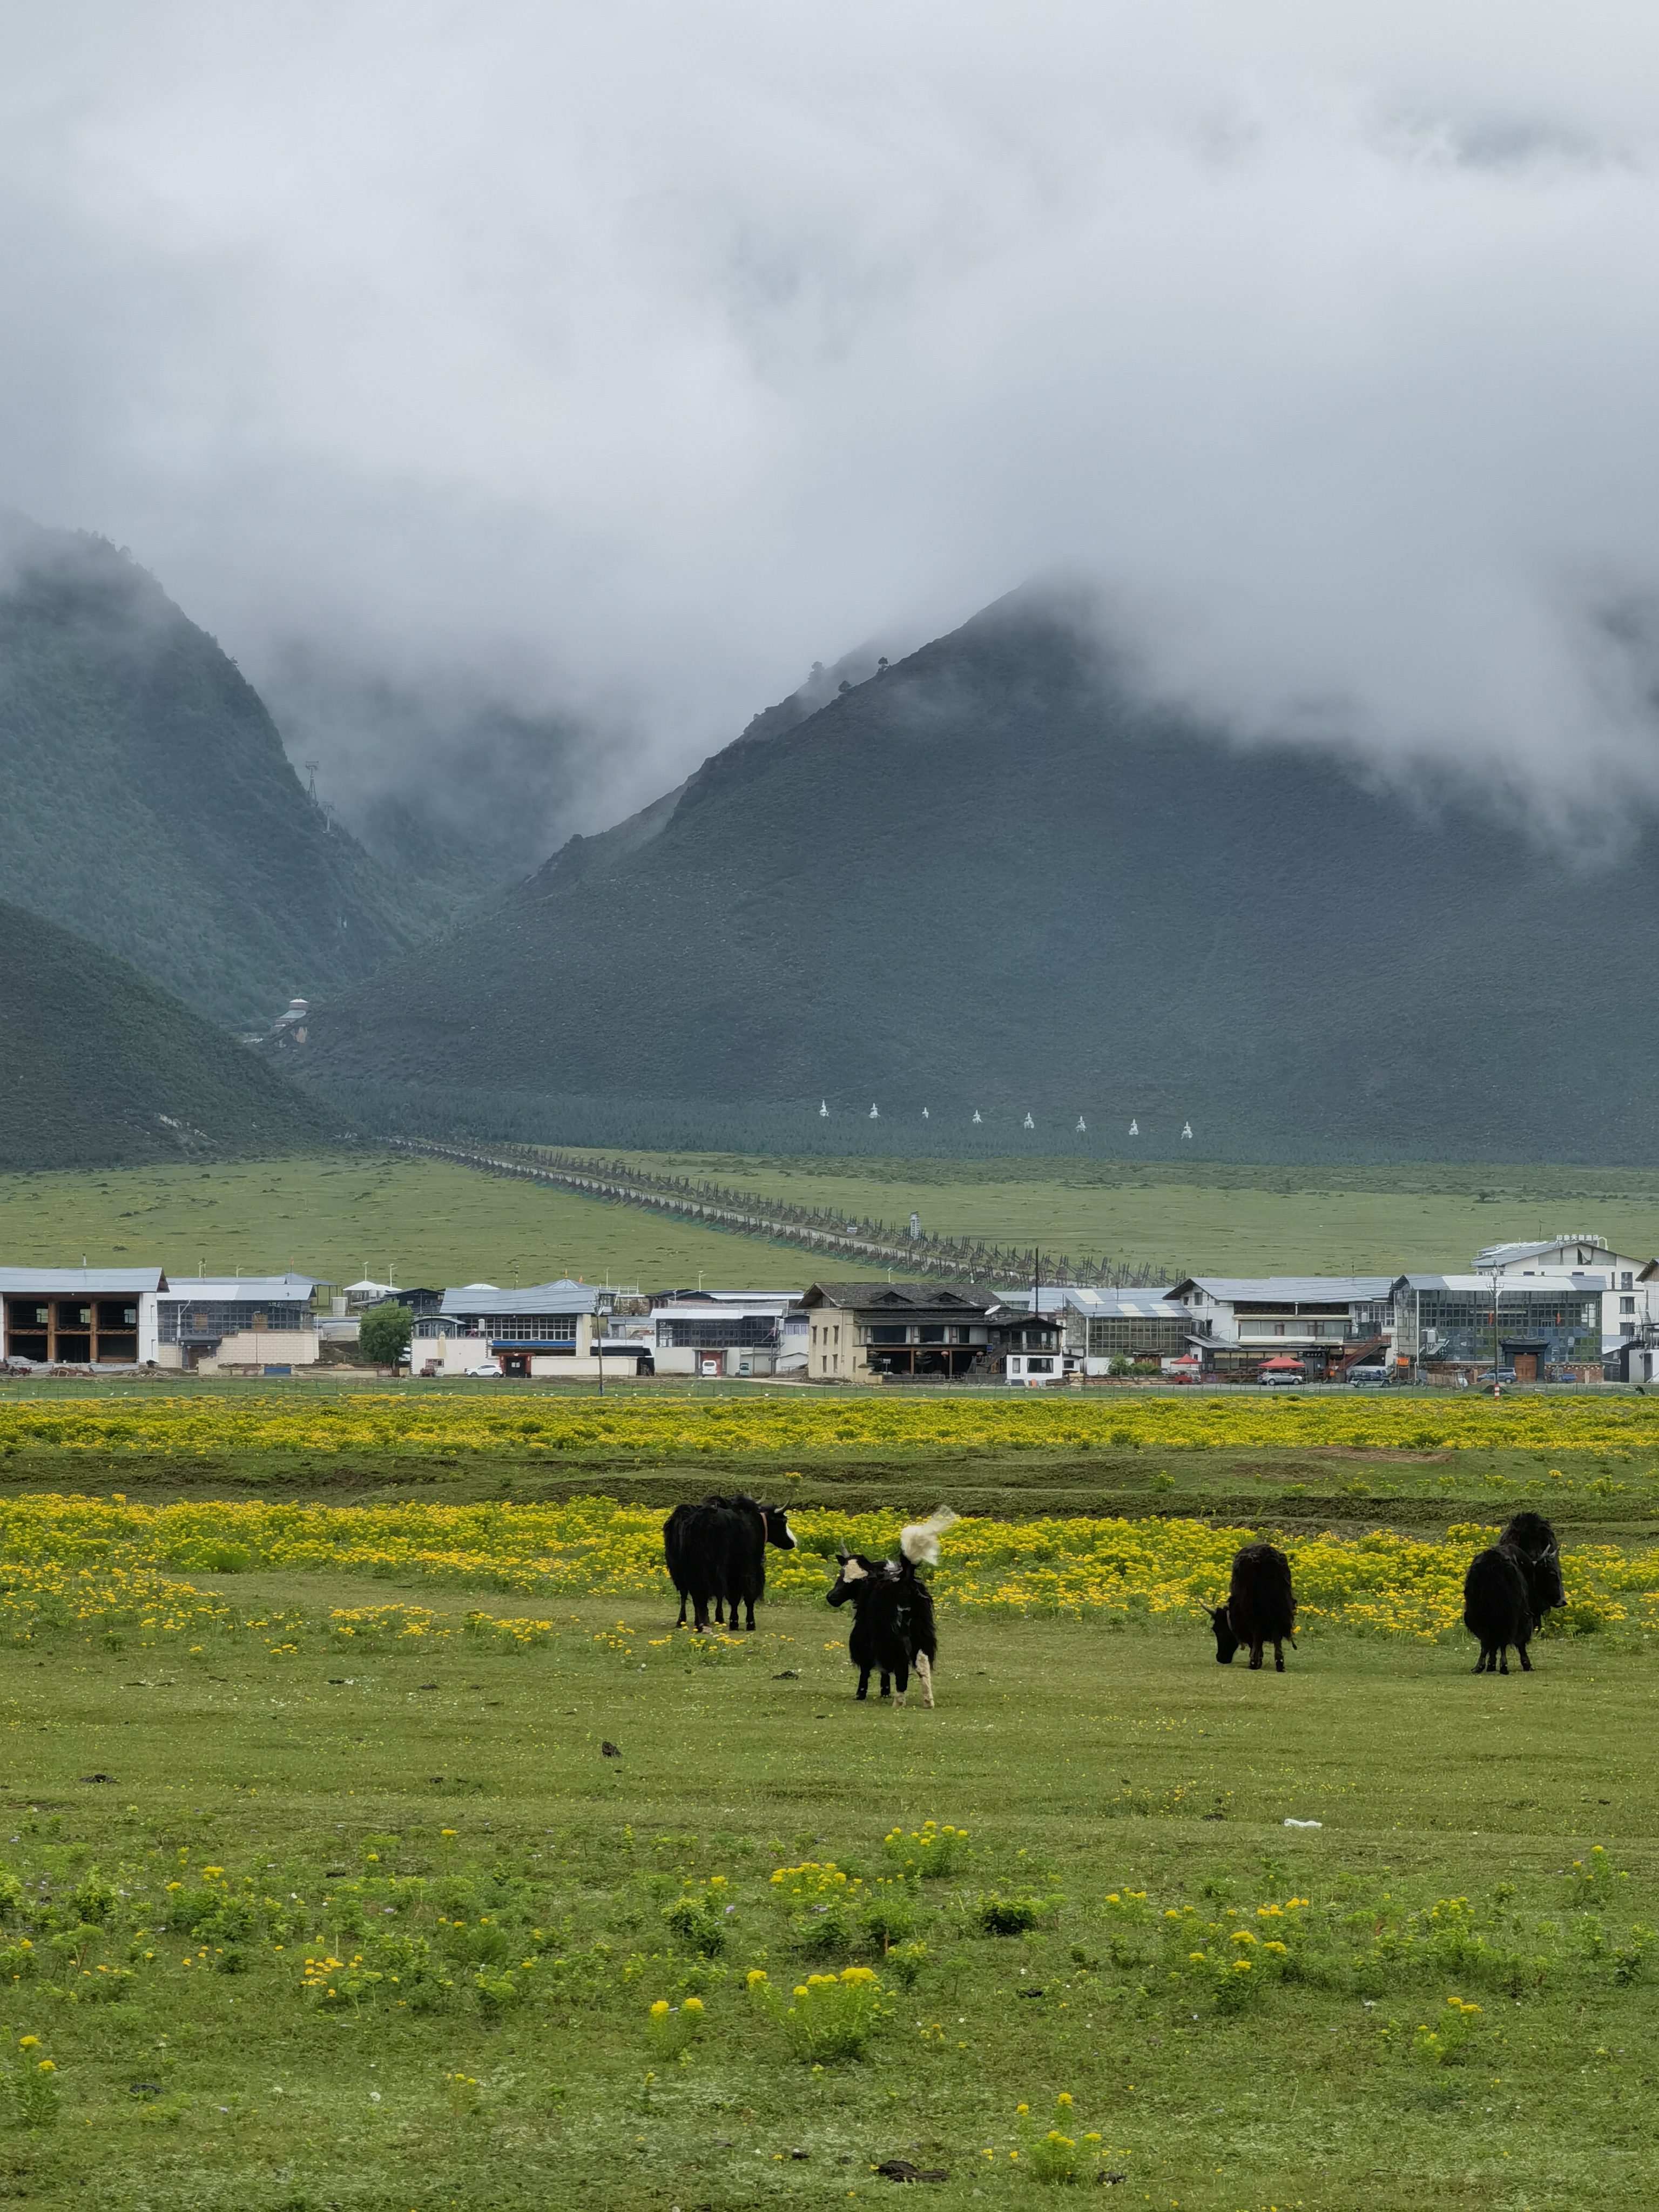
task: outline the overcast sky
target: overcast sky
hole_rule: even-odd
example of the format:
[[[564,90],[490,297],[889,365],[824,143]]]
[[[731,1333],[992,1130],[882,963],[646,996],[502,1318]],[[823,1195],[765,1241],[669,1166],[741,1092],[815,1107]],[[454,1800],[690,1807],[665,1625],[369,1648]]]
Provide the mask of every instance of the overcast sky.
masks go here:
[[[1101,579],[1156,684],[1228,711],[1242,730],[1340,729],[1380,757],[1460,760],[1559,807],[1589,793],[1659,791],[1648,687],[1659,630],[1659,15],[1629,0],[242,0],[0,1],[0,502],[127,544],[259,679],[298,644],[362,672],[589,719],[613,739],[585,804],[601,814],[669,782],[805,674],[870,635],[921,639],[1036,572],[1079,568]]]

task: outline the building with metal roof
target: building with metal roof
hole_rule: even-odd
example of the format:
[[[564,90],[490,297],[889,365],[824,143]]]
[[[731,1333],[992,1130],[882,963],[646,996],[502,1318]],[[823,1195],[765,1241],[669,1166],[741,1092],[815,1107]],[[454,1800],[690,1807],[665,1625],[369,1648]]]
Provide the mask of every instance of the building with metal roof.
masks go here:
[[[1042,1285],[1036,1291],[1036,1312],[1060,1319],[1065,1354],[1091,1375],[1106,1373],[1115,1360],[1179,1358],[1187,1352],[1191,1316],[1186,1305],[1167,1292],[1155,1288],[1097,1289],[1069,1285]],[[1007,1294],[1007,1306],[1031,1312],[1033,1294],[1030,1290]]]
[[[1565,1370],[1601,1359],[1607,1278],[1584,1270],[1506,1273],[1498,1270],[1469,1274],[1406,1274],[1397,1278],[1391,1291],[1394,1353],[1419,1373],[1511,1370],[1517,1382],[1557,1380]]]
[[[1389,1356],[1395,1277],[1369,1276],[1293,1276],[1245,1279],[1188,1278],[1173,1286],[1167,1296],[1188,1314],[1189,1340],[1207,1367],[1224,1374],[1249,1375],[1269,1356],[1293,1356],[1316,1375],[1329,1376],[1356,1364],[1381,1361]]]
[[[64,1267],[60,1268],[0,1268],[0,1312],[3,1313],[4,1358],[33,1365],[119,1366],[152,1363],[157,1357],[158,1295],[167,1288],[166,1273],[158,1267],[133,1269]]]
[[[158,1364],[209,1373],[248,1369],[278,1373],[316,1364],[320,1341],[312,1305],[319,1279],[290,1272],[279,1276],[176,1277],[158,1297]]]
[[[868,1280],[812,1285],[799,1302],[809,1320],[808,1376],[814,1382],[868,1380],[882,1375],[948,1377],[963,1375],[988,1350],[987,1314],[1001,1303],[995,1294],[968,1286],[933,1283],[885,1283]]]
[[[495,1360],[503,1374],[523,1376],[592,1375],[599,1370],[593,1346],[603,1335],[603,1316],[611,1310],[617,1293],[604,1287],[563,1279],[512,1291],[486,1282],[446,1289],[437,1315],[418,1318],[414,1325],[418,1349],[411,1348],[411,1364],[453,1374]]]

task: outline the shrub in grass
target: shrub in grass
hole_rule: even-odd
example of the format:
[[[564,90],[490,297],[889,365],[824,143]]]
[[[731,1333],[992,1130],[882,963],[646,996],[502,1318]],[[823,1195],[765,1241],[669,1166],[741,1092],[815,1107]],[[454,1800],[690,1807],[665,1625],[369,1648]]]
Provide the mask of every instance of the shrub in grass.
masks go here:
[[[779,2024],[794,2057],[821,2064],[862,2057],[873,2035],[891,2014],[873,1969],[851,1966],[838,1974],[813,1975],[795,1988],[787,2007],[775,1995],[764,1972],[752,1969],[747,1979],[751,1996]]]
[[[915,1907],[903,1884],[885,1881],[878,1883],[860,1916],[860,1925],[867,1938],[880,1944],[884,1954],[910,1935],[915,1923]]]
[[[1053,2125],[1040,2136],[1030,2118],[1029,2106],[1022,2103],[1016,2110],[1021,2134],[1026,2148],[1028,2167],[1034,2179],[1046,2185],[1069,2184],[1079,2180],[1079,2150],[1086,2156],[1101,2142],[1098,2133],[1091,2132],[1077,2138],[1065,2132],[1073,2124],[1072,2096],[1062,2092],[1056,2097]]]
[[[497,2017],[517,2006],[522,2000],[524,1993],[520,1984],[510,1975],[492,1975],[485,1972],[476,1977],[473,1984],[475,1997],[480,2009],[488,2017]]]
[[[118,1899],[117,1885],[103,1875],[100,1869],[94,1864],[88,1867],[78,1885],[70,1892],[70,1900],[83,1922],[100,1924],[106,1921]]]
[[[895,1947],[887,1954],[887,1964],[906,1990],[914,1987],[928,1960],[928,1948],[925,1942],[915,1941]]]
[[[715,1875],[702,1886],[688,1887],[684,1896],[663,1909],[663,1917],[672,1930],[704,1957],[714,1957],[725,1950],[728,1938],[728,1906],[726,1877]]]
[[[704,2008],[701,1998],[695,1995],[685,1996],[678,2009],[672,2007],[665,1998],[655,2001],[649,2009],[647,2033],[653,2049],[663,2060],[685,2063],[692,2045],[702,2034],[705,2023]]]
[[[1447,1998],[1448,2014],[1440,2016],[1437,2027],[1419,2024],[1413,2036],[1413,2056],[1417,2065],[1431,2072],[1444,2066],[1467,2063],[1472,2054],[1469,2048],[1479,2032],[1482,2014],[1480,2007],[1453,1996]]]
[[[18,2126],[36,2131],[55,2126],[61,2114],[61,2103],[54,2062],[40,2054],[39,2039],[30,2035],[20,2039],[18,2054],[6,2077],[5,2087],[14,2122]]]
[[[1035,1930],[1045,1918],[1054,1917],[1060,1903],[1054,1897],[1039,1899],[1024,1894],[1006,1898],[994,1893],[981,1896],[973,1908],[973,1917],[983,1933],[1008,1937]]]
[[[931,1819],[919,1830],[907,1833],[896,1826],[884,1838],[884,1853],[909,1879],[937,1880],[951,1878],[968,1852],[969,1832],[947,1824],[942,1827]]]

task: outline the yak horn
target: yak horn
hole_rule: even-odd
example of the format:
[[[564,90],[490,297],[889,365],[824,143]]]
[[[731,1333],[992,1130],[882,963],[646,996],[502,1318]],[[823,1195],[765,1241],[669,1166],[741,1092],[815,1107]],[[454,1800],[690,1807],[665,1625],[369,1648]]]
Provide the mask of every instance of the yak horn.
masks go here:
[[[900,1547],[904,1558],[914,1565],[922,1564],[937,1565],[940,1556],[940,1536],[962,1517],[947,1506],[942,1506],[925,1521],[906,1525],[900,1533]]]

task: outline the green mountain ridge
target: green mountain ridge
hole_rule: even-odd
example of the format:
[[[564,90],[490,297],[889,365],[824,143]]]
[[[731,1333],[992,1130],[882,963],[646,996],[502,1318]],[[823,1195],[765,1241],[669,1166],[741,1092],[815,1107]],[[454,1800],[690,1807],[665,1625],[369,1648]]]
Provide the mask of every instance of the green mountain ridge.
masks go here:
[[[1082,1148],[1262,1159],[1633,1159],[1659,1146],[1659,1043],[1649,1017],[1659,927],[1659,846],[1647,824],[1613,865],[1580,868],[1447,790],[1401,795],[1304,746],[1239,747],[1186,715],[1147,703],[1099,644],[1089,607],[1024,590],[786,728],[758,729],[703,764],[676,799],[553,860],[499,909],[319,1009],[294,1070],[370,1106],[384,1126],[489,1125],[491,1097],[514,1102],[500,1132],[577,1140],[610,1110],[640,1144],[651,1115],[706,1143],[751,1113],[772,1149],[806,1149],[879,1109],[894,1140],[1050,1150],[1084,1118]],[[526,1126],[538,1095],[550,1102],[539,1133]]]
[[[290,1084],[259,1056],[131,966],[58,925],[0,901],[0,1171],[144,1164],[165,1161],[276,1156],[352,1143],[356,1133],[339,1110]]]
[[[341,990],[414,941],[418,917],[398,882],[307,798],[261,700],[216,642],[180,612],[147,572],[103,539],[0,514],[0,769],[7,795],[0,817],[0,892],[134,962],[201,1011],[233,1027],[264,1027],[292,997]]]

